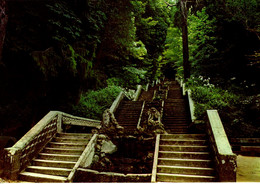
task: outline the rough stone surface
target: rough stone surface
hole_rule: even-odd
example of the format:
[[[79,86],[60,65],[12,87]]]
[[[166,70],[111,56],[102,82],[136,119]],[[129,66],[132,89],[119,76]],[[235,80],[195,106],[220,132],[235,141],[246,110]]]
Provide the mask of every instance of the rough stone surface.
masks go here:
[[[88,169],[79,169],[75,178],[74,182],[86,182],[84,181],[93,182],[150,182],[151,178],[151,174],[125,174],[110,172],[100,172]]]
[[[110,137],[111,137],[125,133],[124,132],[124,128],[118,124],[117,120],[115,118],[113,112],[112,114],[108,108],[107,110],[105,110],[103,114],[103,118],[101,124],[100,133],[108,135]]]
[[[113,144],[112,141],[104,141],[102,144],[101,148],[101,152],[108,154],[114,154],[112,153],[116,152],[117,148],[116,145]]]
[[[141,134],[145,134],[149,136],[155,136],[157,134],[167,134],[167,133],[162,122],[161,121],[161,115],[159,111],[154,107],[151,107],[147,112],[148,119],[143,123],[143,127],[139,128],[139,133]]]

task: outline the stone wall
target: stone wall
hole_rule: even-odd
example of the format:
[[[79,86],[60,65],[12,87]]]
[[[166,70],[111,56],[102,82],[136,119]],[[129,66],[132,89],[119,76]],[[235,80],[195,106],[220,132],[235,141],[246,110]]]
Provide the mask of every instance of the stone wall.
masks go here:
[[[151,180],[151,174],[126,174],[110,172],[99,172],[94,170],[88,169],[80,169],[82,168],[78,169],[75,177],[74,182],[116,182],[150,182]]]

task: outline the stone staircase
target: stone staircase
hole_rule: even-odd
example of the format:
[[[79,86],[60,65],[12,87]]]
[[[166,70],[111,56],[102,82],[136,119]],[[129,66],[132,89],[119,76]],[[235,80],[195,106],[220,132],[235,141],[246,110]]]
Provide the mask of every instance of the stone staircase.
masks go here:
[[[120,105],[115,114],[115,117],[118,123],[125,128],[125,130],[129,131],[136,130],[138,121],[139,119],[143,103],[142,101],[123,101]]]
[[[215,172],[212,159],[211,158],[209,150],[209,147],[206,135],[202,134],[168,134],[166,135],[160,135],[156,173],[156,182],[211,182],[216,181]]]
[[[67,179],[78,160],[88,143],[92,136],[92,134],[67,133],[66,133],[56,133],[55,137],[50,141],[38,155],[37,157],[33,159],[31,164],[22,172],[21,172],[19,176],[19,180],[29,182],[67,182]]]
[[[186,103],[185,99],[167,99],[165,102],[164,107],[163,122],[168,133],[188,133],[189,131],[189,126],[191,123],[190,117],[188,111],[187,113]]]
[[[187,102],[185,98],[182,94],[182,92],[181,88],[177,82],[173,81],[168,84],[168,91],[167,98],[165,101],[163,118],[163,122],[168,133],[189,133],[189,125],[191,124],[190,115],[188,108]]]

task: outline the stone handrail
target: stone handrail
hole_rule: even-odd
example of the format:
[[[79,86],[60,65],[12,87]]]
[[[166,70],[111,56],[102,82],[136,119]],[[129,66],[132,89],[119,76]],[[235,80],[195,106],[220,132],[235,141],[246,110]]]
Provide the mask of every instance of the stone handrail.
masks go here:
[[[139,116],[138,122],[137,125],[137,129],[138,129],[142,126],[140,126],[143,114],[144,109],[146,102],[144,101],[142,105],[141,112]]]
[[[156,139],[155,149],[154,154],[154,158],[152,172],[151,182],[154,183],[156,182],[157,168],[158,162],[159,152],[160,138],[160,134],[157,134]]]
[[[218,113],[217,110],[207,110],[208,117],[207,126],[207,134],[208,134],[211,147],[214,154],[214,161],[218,176],[220,182],[235,182],[236,180],[236,155],[233,153],[227,137],[225,131]]]
[[[142,91],[142,85],[138,85],[137,88],[134,99],[133,101],[137,101]]]
[[[76,125],[81,126],[96,127],[100,126],[101,121],[90,119],[75,116],[58,111],[51,111],[44,117],[19,140],[16,144],[9,148],[4,148],[4,176],[11,179],[16,180],[20,172],[27,167],[27,166],[34,157],[38,155],[48,142],[54,137],[57,132],[62,132],[62,124],[69,125]]]
[[[72,125],[81,126],[96,127],[100,126],[101,122],[100,120],[97,120],[85,118],[71,115],[63,112],[59,112],[59,114],[61,117],[61,123],[65,125]]]
[[[196,118],[194,114],[195,108],[193,99],[191,97],[191,90],[186,88],[185,85],[185,84],[182,79],[177,78],[176,80],[177,80],[180,85],[182,89],[183,95],[187,95],[187,97],[189,105],[190,114],[192,122],[195,122]]]
[[[16,180],[20,171],[24,169],[29,163],[33,157],[35,157],[52,138],[57,132],[58,120],[58,112],[56,111],[51,111],[43,118],[28,132],[13,146],[10,148],[5,148],[4,153],[4,176],[8,178]]]
[[[193,122],[195,122],[196,118],[194,114],[195,114],[195,107],[193,99],[191,97],[191,90],[187,90],[187,95],[189,106],[190,114],[192,123]]]
[[[97,139],[98,134],[94,134],[86,147],[80,157],[70,173],[68,177],[68,181],[71,182],[72,182],[75,176],[75,174],[78,168],[81,167],[85,168],[89,166],[92,162],[95,151],[95,147]]]
[[[110,108],[110,112],[113,113],[115,113],[121,101],[124,99],[125,95],[122,90],[119,95],[117,97],[113,103]]]

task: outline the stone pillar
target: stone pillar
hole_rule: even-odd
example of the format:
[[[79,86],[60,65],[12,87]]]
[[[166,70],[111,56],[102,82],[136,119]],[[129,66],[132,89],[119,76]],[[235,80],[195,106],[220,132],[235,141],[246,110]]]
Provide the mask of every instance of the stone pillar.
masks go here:
[[[60,113],[58,113],[57,126],[57,132],[60,133],[62,132],[62,114]]]
[[[3,173],[6,178],[14,180],[17,180],[18,178],[19,173],[21,169],[20,161],[21,151],[15,148],[5,148],[4,151],[4,169]]]

